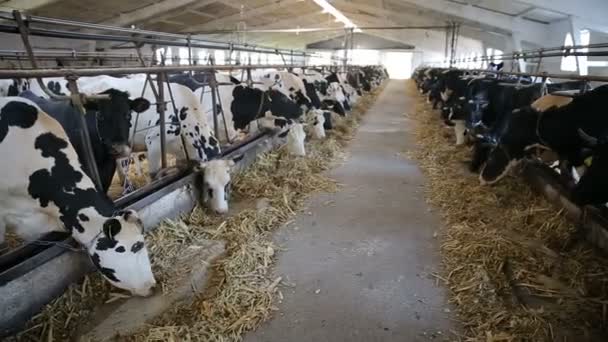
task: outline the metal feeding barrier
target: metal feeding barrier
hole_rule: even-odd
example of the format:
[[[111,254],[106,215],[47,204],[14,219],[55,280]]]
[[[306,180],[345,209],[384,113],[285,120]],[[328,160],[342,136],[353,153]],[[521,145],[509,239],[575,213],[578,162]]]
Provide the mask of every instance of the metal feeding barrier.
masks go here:
[[[574,203],[568,194],[568,189],[554,171],[544,164],[533,161],[527,161],[523,170],[523,176],[527,183],[536,191],[543,194],[552,204],[565,209],[568,217],[576,223],[580,233],[593,245],[604,253],[608,255],[608,209],[604,206],[587,206],[581,207]],[[473,68],[443,68],[447,70],[459,70],[472,73],[497,75],[498,79],[502,76],[528,77],[540,79],[543,84],[549,79],[571,80],[580,81],[586,86],[581,86],[581,92],[588,90],[587,83],[592,82],[608,83],[608,76],[583,75],[575,74],[540,72],[538,66],[536,72],[501,71]],[[539,50],[524,51],[498,55],[502,60],[515,60],[523,58],[537,58],[541,60],[545,57],[590,56],[608,56],[608,50],[581,52],[572,50],[583,49],[608,49],[608,43],[580,46],[548,48]],[[476,58],[459,59],[455,62],[478,61],[482,60],[487,61],[495,60],[496,56],[485,56]],[[558,92],[554,95],[569,96]]]
[[[24,51],[6,50],[0,53],[0,59],[6,58],[21,61],[26,58],[32,68],[0,70],[0,79],[22,79],[35,78],[42,89],[53,99],[71,101],[78,108],[82,142],[87,152],[82,156],[96,187],[101,191],[101,183],[84,120],[86,113],[82,105],[88,101],[95,101],[108,98],[104,96],[82,94],[78,88],[77,81],[79,77],[108,75],[113,76],[123,76],[129,74],[146,74],[142,95],[149,86],[156,100],[156,108],[160,118],[161,168],[167,167],[165,125],[166,104],[171,102],[174,109],[173,94],[168,75],[176,73],[204,73],[210,76],[207,81],[200,84],[211,89],[215,136],[219,136],[218,107],[222,103],[217,89],[224,84],[217,82],[215,71],[242,71],[241,76],[250,85],[254,84],[250,70],[271,68],[275,69],[312,68],[335,70],[341,66],[308,66],[304,63],[296,63],[294,57],[304,58],[318,56],[307,52],[264,47],[245,43],[231,43],[210,41],[188,36],[160,32],[156,32],[24,15],[16,11],[11,13],[0,11],[0,32],[19,34],[24,46]],[[93,268],[84,254],[74,252],[76,245],[68,233],[54,233],[43,237],[41,241],[29,243],[0,256],[0,298],[4,299],[0,311],[0,336],[13,332],[44,305],[63,292],[68,285]],[[116,200],[113,204],[120,209],[130,208],[142,211],[145,228],[155,226],[163,219],[192,208],[198,195],[195,174],[183,171],[157,180]],[[107,52],[45,51],[40,54],[41,59],[55,59],[65,56],[75,60],[102,60],[106,58],[133,62],[136,66],[118,67],[95,66],[67,68],[40,68],[38,52],[32,48],[29,37],[51,37],[68,39],[119,42],[111,49],[132,49],[133,53],[121,54]],[[192,48],[199,48],[230,51],[228,58],[230,62],[233,51],[243,51],[281,55],[284,64],[248,65],[215,65],[213,58],[209,58],[208,65],[196,65],[192,58]],[[239,143],[222,148],[222,158],[232,158],[238,155],[254,155],[266,147],[271,138],[266,134],[259,134]],[[155,54],[145,55],[141,48],[152,44],[152,50],[160,46],[188,47],[188,65],[164,65],[164,54],[159,62]],[[43,82],[43,77],[64,77],[68,83],[69,96],[59,96],[50,91]],[[290,56],[289,64],[284,56]],[[249,157],[249,163],[255,158]]]

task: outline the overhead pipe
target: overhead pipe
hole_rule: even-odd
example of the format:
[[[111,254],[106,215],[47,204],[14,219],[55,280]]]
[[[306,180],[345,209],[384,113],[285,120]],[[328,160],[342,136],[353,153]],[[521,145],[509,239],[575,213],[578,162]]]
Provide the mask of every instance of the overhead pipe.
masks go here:
[[[35,23],[49,25],[58,25],[90,30],[96,30],[117,33],[129,34],[129,36],[112,35],[70,31],[54,30],[30,27],[30,33],[33,35],[40,35],[48,37],[78,39],[86,39],[107,41],[128,42],[157,43],[162,45],[184,47],[188,47],[188,35],[177,34],[143,30],[80,22],[68,20],[27,15],[24,20],[30,24]],[[288,54],[292,50],[286,50],[249,44],[235,44],[196,38],[191,38],[192,47],[222,50],[227,50],[230,44],[234,45],[233,49],[240,51],[273,53],[278,50],[282,53]],[[18,28],[12,25],[2,24],[0,32],[13,33],[17,33]],[[0,11],[0,18],[9,21],[16,21],[11,12]],[[294,54],[300,56],[312,56],[304,51],[293,51]],[[56,35],[51,34],[56,31]]]

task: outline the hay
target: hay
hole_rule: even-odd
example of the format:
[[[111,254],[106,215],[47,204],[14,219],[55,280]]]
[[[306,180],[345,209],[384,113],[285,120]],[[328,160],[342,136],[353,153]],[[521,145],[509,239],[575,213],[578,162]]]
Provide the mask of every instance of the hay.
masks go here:
[[[415,122],[415,137],[419,148],[406,154],[418,161],[428,180],[427,193],[428,202],[440,211],[445,227],[441,235],[441,249],[443,264],[443,276],[450,291],[450,302],[457,306],[459,319],[464,329],[462,338],[469,341],[494,340],[573,340],[594,339],[596,333],[606,331],[606,307],[608,300],[606,285],[608,281],[608,261],[585,243],[569,244],[574,228],[565,218],[564,212],[554,208],[541,196],[535,194],[517,177],[508,177],[498,185],[490,187],[480,185],[477,176],[466,172],[463,162],[471,157],[469,147],[455,147],[452,130],[446,130],[439,118],[417,93],[414,84],[409,82],[407,92],[416,102],[408,117]]]
[[[125,341],[240,341],[243,333],[255,329],[276,311],[275,301],[283,296],[281,288],[288,285],[272,273],[275,255],[281,249],[273,243],[272,233],[296,214],[308,194],[321,191],[330,192],[337,190],[337,184],[322,174],[336,161],[344,156],[341,150],[346,140],[352,138],[354,130],[347,126],[356,125],[379,91],[362,98],[351,116],[336,123],[347,134],[328,132],[328,139],[310,142],[307,146],[307,157],[290,157],[284,147],[259,156],[256,162],[244,172],[233,177],[232,188],[233,201],[255,203],[254,207],[246,209],[231,217],[216,216],[200,206],[180,220],[167,220],[145,238],[150,252],[153,270],[165,293],[172,291],[176,284],[174,279],[187,272],[184,261],[196,258],[198,240],[226,240],[226,255],[212,266],[213,276],[203,294],[192,302],[174,308],[133,336],[118,338]],[[75,337],[75,329],[86,322],[94,308],[115,297],[109,292],[114,291],[97,273],[86,278],[87,291],[79,290],[79,285],[75,285],[29,322],[26,330],[8,341],[53,340],[68,340]],[[64,322],[71,317],[64,328],[58,322]],[[51,332],[48,321],[54,322]]]

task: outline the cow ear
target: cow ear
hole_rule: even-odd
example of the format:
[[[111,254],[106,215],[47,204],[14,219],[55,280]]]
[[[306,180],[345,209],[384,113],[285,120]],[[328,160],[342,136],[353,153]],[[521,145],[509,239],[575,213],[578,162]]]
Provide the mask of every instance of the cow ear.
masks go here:
[[[121,212],[121,215],[126,222],[133,223],[141,223],[141,221],[136,211],[131,209],[129,209]]]
[[[103,234],[108,238],[112,240],[116,240],[113,238],[118,235],[120,232],[122,228],[120,221],[115,218],[111,218],[107,220],[106,220],[103,225]]]
[[[232,76],[230,76],[230,80],[233,84],[238,85],[242,83],[237,79]]]
[[[193,168],[195,172],[204,172],[204,170],[208,165],[208,163],[206,162],[201,162],[197,164]]]
[[[147,111],[150,107],[150,103],[147,99],[140,97],[133,100],[130,100],[130,106],[131,110],[136,111],[134,112],[141,113]]]

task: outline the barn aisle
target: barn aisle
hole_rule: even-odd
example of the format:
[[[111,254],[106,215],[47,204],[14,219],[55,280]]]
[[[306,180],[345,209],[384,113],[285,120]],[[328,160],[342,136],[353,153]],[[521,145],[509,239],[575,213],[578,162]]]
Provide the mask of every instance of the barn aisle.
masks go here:
[[[425,202],[422,186],[424,179],[416,165],[398,154],[411,148],[412,140],[408,135],[408,123],[403,114],[410,106],[410,101],[405,94],[405,81],[392,80],[369,111],[348,150],[349,158],[344,164],[331,171],[331,176],[344,186],[338,193],[314,195],[307,203],[308,209],[296,218],[295,222],[280,230],[276,238],[278,243],[288,249],[279,255],[276,273],[296,286],[292,288],[284,288],[285,298],[274,318],[255,332],[248,335],[245,341],[408,341],[443,340],[454,327],[450,317],[454,316],[448,309],[445,290],[437,286],[434,278],[430,274],[439,268],[438,241],[432,237],[439,227],[439,219],[431,212]]]

